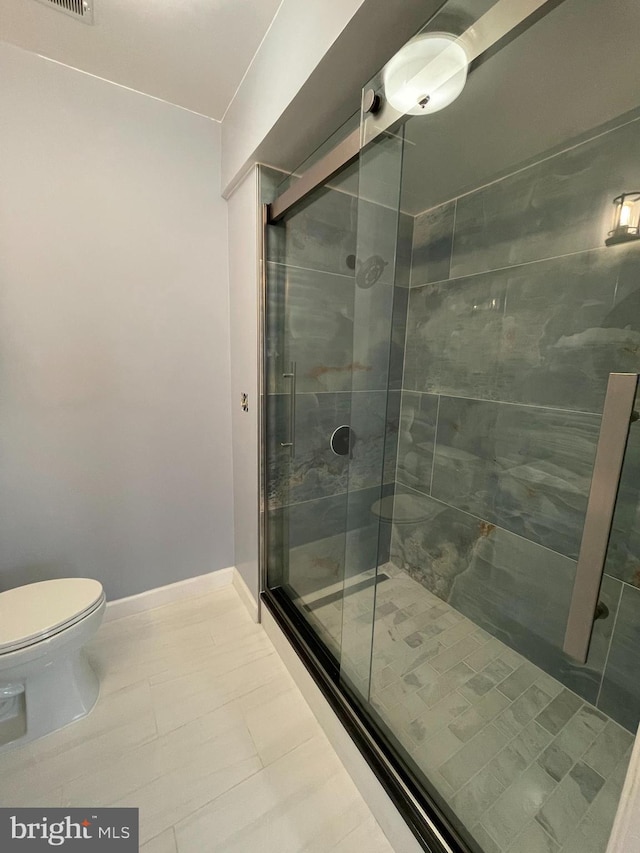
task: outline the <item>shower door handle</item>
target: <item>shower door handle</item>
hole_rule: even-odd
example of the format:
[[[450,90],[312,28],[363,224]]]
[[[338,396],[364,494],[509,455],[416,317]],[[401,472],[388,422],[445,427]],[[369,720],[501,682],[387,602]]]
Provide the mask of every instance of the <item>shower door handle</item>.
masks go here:
[[[610,373],[602,416],[600,434],[597,446],[592,478],[563,647],[565,653],[581,663],[585,663],[587,659],[605,564],[630,426],[633,419],[633,411],[639,375],[635,373]]]
[[[296,370],[296,362],[291,362],[290,372],[282,374],[283,378],[287,378],[291,379],[290,392],[289,421],[289,440],[285,442],[281,442],[279,446],[290,448],[291,458],[295,457],[295,431],[296,409],[296,383],[297,379]]]

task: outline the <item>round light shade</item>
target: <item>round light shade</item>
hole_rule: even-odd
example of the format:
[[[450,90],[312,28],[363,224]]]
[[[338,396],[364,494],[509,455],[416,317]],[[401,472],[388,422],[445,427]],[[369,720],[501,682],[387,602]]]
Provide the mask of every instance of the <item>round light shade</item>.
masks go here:
[[[468,63],[466,52],[456,37],[447,33],[426,33],[417,36],[406,44],[389,62],[384,69],[383,78],[386,99],[394,109],[404,114],[419,115],[437,112],[452,103],[461,93],[466,82]]]

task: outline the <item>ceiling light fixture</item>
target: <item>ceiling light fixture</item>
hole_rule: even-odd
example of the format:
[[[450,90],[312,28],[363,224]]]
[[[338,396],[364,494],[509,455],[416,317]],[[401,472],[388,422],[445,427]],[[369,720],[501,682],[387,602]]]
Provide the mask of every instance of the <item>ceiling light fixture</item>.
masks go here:
[[[422,115],[434,113],[450,105],[461,93],[466,83],[468,66],[467,54],[459,39],[452,34],[435,32],[420,34],[406,44],[386,65],[383,74],[384,93],[387,101],[399,113],[413,115]]]

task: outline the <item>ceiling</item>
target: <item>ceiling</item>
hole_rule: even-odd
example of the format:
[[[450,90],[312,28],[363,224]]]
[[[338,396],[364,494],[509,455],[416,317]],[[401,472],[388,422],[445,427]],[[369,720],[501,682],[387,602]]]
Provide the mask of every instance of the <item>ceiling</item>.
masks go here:
[[[277,11],[282,0],[112,0],[91,0],[94,9],[95,25],[88,25],[36,0],[0,0],[0,39],[86,72],[169,102],[217,120],[221,120]]]

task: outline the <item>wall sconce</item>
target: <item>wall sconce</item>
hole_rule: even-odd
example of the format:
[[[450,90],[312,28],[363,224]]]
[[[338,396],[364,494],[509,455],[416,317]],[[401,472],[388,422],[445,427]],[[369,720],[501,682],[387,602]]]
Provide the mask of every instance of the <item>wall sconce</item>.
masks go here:
[[[452,103],[462,92],[467,79],[468,59],[460,40],[450,33],[423,33],[409,41],[387,64],[383,72],[384,93],[386,99],[396,111],[403,114],[422,115],[437,112]]]
[[[635,192],[624,193],[613,199],[614,209],[612,228],[605,242],[606,247],[634,240],[640,239],[640,192]]]

